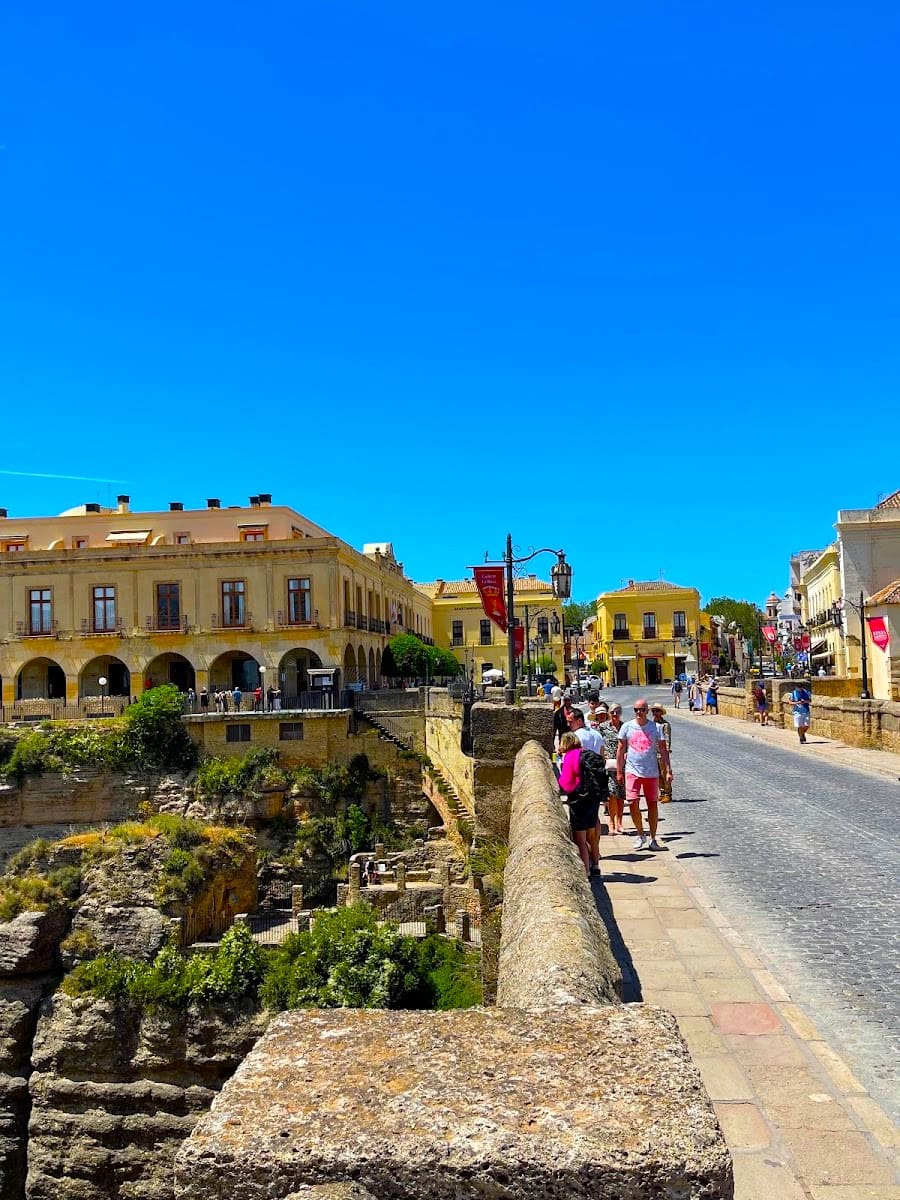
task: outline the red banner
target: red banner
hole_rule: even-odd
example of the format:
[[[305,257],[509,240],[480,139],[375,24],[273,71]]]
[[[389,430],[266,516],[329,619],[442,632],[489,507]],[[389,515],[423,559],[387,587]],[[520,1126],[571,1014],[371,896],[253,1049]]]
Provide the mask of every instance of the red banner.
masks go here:
[[[766,626],[762,626],[762,634],[771,646],[775,644],[777,631],[776,627],[770,625]]]
[[[700,642],[700,657],[701,661],[710,659],[710,643],[706,642]]]
[[[514,653],[516,657],[521,657],[524,653],[525,646],[524,641],[524,635],[525,633],[524,626],[516,625],[513,630],[514,640]]]
[[[508,623],[504,593],[505,580],[503,567],[473,567],[476,585],[480,595],[484,612],[503,632],[507,631]]]
[[[809,651],[811,647],[811,637],[809,633],[802,633],[800,640],[800,650]]]
[[[886,653],[889,642],[889,634],[884,617],[866,617],[867,622],[872,640],[879,649]]]

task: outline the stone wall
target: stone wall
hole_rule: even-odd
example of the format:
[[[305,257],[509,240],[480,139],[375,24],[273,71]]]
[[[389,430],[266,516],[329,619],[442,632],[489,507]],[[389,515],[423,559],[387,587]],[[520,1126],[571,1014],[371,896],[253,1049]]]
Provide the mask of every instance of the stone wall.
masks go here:
[[[183,776],[166,776],[150,773],[115,773],[84,768],[65,773],[49,773],[26,777],[21,784],[11,783],[0,784],[0,828],[26,825],[95,824],[120,821],[134,815],[140,802],[147,801],[156,804],[158,797],[168,797],[172,791],[182,792],[185,780]]]
[[[815,678],[812,685],[811,732],[855,746],[900,753],[900,703],[881,700],[859,700],[858,695],[859,682],[844,680]],[[793,680],[768,678],[764,681],[769,702],[769,723],[785,728],[793,728],[791,703],[787,697],[798,684]],[[753,680],[745,689],[719,688],[719,711],[724,715],[753,721],[755,717],[755,704],[752,697]],[[826,694],[826,690],[844,691],[849,683],[854,693],[852,697]]]
[[[473,778],[476,827],[476,835],[506,840],[509,832],[509,814],[514,764],[517,753],[527,741],[535,740],[549,752],[553,749],[552,712],[550,705],[533,701],[511,706],[486,702],[475,703],[471,711],[471,725],[474,766]]]
[[[428,756],[454,790],[465,808],[471,816],[475,816],[475,760],[462,751],[462,737],[464,706],[462,700],[452,698],[446,690],[433,688],[428,690],[425,720],[425,743]]]
[[[502,927],[497,992],[497,1004],[506,1007],[555,1007],[572,1004],[615,1004],[621,987],[621,972],[611,952],[606,927],[601,919],[580,858],[573,843],[566,810],[559,800],[558,784],[546,750],[533,740],[522,747],[516,756],[509,825],[509,854],[504,874]]]

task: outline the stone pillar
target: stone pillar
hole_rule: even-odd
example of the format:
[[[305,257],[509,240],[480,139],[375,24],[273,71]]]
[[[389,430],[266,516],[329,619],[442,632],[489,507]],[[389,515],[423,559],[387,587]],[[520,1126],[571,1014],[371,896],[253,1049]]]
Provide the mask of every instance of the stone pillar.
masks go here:
[[[449,908],[451,896],[450,889],[451,885],[450,878],[450,863],[448,859],[444,859],[439,866],[439,880],[442,890],[442,900],[445,908]]]
[[[359,903],[360,899],[360,894],[361,874],[359,861],[356,861],[350,864],[349,871],[349,883],[348,904],[353,905]]]
[[[236,913],[233,922],[234,926],[245,926],[249,925],[249,913]]]
[[[456,937],[460,940],[466,943],[471,942],[471,924],[470,915],[468,911],[464,909],[458,909],[456,915]]]
[[[396,885],[398,893],[403,893],[406,889],[406,865],[402,862],[397,862],[395,868],[395,875]]]
[[[427,921],[431,921],[436,933],[441,934],[446,932],[445,910],[442,904],[424,906],[423,913]]]
[[[376,861],[380,861],[384,859],[385,852],[385,848],[384,843],[376,843],[375,848],[375,855]]]
[[[345,883],[340,883],[337,885],[336,906],[338,908],[347,906],[349,902],[349,886]]]
[[[304,890],[302,885],[293,885],[291,889],[291,906],[292,916],[297,917],[303,908],[303,898]]]

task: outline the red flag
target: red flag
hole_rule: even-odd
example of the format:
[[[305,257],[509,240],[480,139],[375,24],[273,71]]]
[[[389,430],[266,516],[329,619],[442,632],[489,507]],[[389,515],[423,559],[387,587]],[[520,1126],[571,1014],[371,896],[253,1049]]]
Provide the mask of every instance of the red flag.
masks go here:
[[[887,628],[885,618],[881,617],[866,617],[866,619],[872,639],[876,646],[885,653],[889,643],[889,632]]]
[[[710,659],[710,643],[706,642],[700,642],[700,655],[701,661]]]
[[[504,594],[504,567],[473,567],[476,585],[480,595],[484,612],[503,632],[507,632],[508,622]]]
[[[514,652],[515,656],[520,657],[524,654],[524,635],[525,633],[524,626],[516,625],[513,630],[514,640]]]
[[[800,645],[799,650],[808,651],[811,646],[811,638],[809,633],[802,633],[800,640]]]
[[[765,638],[770,644],[774,644],[776,640],[776,634],[777,632],[776,627],[770,625],[766,626],[762,626],[762,633]]]

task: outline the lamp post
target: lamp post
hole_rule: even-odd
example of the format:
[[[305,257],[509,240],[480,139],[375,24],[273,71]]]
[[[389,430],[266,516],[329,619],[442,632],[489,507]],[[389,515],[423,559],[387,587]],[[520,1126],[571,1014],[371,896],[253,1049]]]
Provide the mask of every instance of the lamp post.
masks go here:
[[[526,655],[527,673],[527,695],[532,696],[532,666],[530,632],[530,621],[532,616],[537,617],[545,613],[550,612],[548,626],[553,635],[559,634],[561,626],[558,614],[552,610],[540,609],[531,612],[529,606],[524,605],[524,646]]]
[[[866,635],[865,604],[864,594],[861,590],[858,603],[846,598],[845,603],[849,604],[858,615],[860,623],[861,667],[862,673],[862,689],[860,695],[860,699],[871,699],[868,683],[868,669]]]
[[[566,561],[564,551],[545,548],[535,550],[526,556],[514,557],[512,535],[508,533],[504,561],[506,572],[507,598],[508,663],[507,680],[504,697],[506,704],[513,704],[515,700],[516,666],[515,651],[514,566],[530,561],[542,553],[556,554],[557,560],[551,570],[551,583],[554,596],[563,600],[569,598],[571,591],[572,568]]]
[[[264,665],[260,665],[258,669],[260,680],[260,703],[261,709],[264,713],[266,710],[266,695],[265,678],[267,669]]]
[[[100,694],[101,700],[101,716],[105,715],[105,702],[104,689],[106,686],[108,681],[105,676],[99,676],[98,682],[101,690]]]

